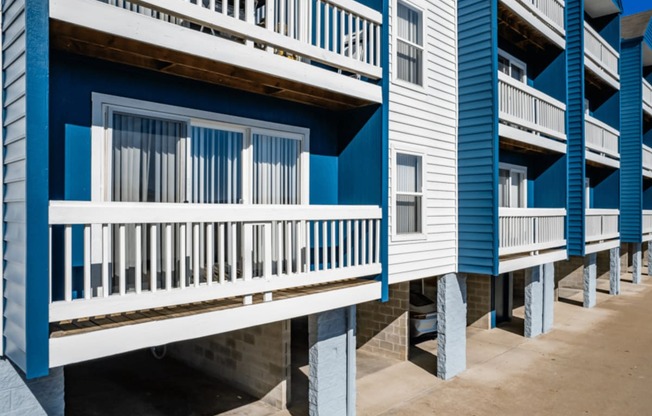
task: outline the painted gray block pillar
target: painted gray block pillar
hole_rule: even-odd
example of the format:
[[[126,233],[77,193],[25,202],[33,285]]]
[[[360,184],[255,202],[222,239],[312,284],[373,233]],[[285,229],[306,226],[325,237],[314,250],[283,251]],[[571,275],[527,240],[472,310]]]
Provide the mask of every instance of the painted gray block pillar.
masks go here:
[[[437,373],[438,377],[445,380],[451,379],[466,369],[466,342],[467,298],[466,275],[447,274],[438,278],[437,287],[438,331]]]
[[[0,415],[37,415],[64,416],[64,378],[63,367],[51,369],[48,376],[30,380],[26,380],[21,372],[5,359],[0,359]]]
[[[632,257],[633,264],[632,279],[634,284],[641,284],[642,255],[641,257],[641,243],[632,243],[633,250]]]
[[[610,269],[609,273],[610,281],[610,295],[616,295],[620,294],[620,282],[621,268],[620,247],[617,247],[610,249]]]
[[[583,282],[583,306],[586,308],[591,308],[595,306],[596,302],[597,271],[597,253],[592,253],[587,255],[584,259]]]
[[[524,336],[528,338],[536,337],[541,334],[543,327],[543,269],[542,265],[525,269],[525,313]]]
[[[543,264],[543,309],[542,332],[547,333],[552,329],[554,321],[555,280],[554,278],[555,274],[554,267],[554,263]]]
[[[355,306],[351,306],[309,316],[309,412],[310,416],[343,415],[351,416],[355,414],[355,367]]]

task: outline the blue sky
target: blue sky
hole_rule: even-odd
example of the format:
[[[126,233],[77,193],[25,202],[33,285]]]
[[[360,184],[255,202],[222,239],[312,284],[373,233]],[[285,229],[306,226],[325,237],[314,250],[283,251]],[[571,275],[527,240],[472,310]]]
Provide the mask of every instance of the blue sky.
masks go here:
[[[641,11],[652,9],[652,0],[622,0],[624,11],[624,15],[627,15],[637,13]]]

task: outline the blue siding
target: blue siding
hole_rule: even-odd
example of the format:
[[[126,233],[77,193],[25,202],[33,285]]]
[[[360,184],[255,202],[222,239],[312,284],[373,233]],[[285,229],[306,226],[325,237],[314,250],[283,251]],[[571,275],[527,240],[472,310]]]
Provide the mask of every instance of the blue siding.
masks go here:
[[[601,209],[619,209],[620,203],[619,187],[620,185],[620,170],[615,170],[607,173],[610,173],[595,184],[591,184],[592,197],[593,199],[591,207]]]
[[[498,267],[498,205],[497,201],[498,147],[497,44],[497,2],[493,0],[459,0],[458,5],[459,101],[458,187],[459,203],[459,272],[496,275]]]
[[[568,255],[584,256],[585,230],[584,212],[585,204],[584,182],[585,172],[584,101],[584,23],[583,1],[579,0],[566,1],[566,20],[567,76],[567,144],[568,181],[567,208],[567,229]]]
[[[622,125],[621,132],[621,196],[620,209],[621,221],[620,225],[621,241],[635,243],[641,242],[642,236],[642,152],[642,110],[641,106],[642,98],[642,52],[640,39],[630,42],[623,42],[621,50],[621,118]]]

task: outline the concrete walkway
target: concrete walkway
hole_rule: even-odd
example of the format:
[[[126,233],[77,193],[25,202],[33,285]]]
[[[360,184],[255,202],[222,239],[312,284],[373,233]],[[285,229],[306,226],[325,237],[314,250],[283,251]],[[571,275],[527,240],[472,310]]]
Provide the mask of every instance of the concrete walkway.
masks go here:
[[[437,380],[431,373],[435,367],[436,342],[432,341],[419,345],[411,361],[398,364],[358,379],[358,415],[424,415],[428,414],[473,415],[579,415],[652,415],[652,395],[649,388],[652,377],[652,279],[644,278],[642,286],[631,285],[631,275],[623,275],[622,295],[615,297],[608,296],[608,282],[600,280],[598,286],[598,306],[592,309],[584,309],[575,303],[581,303],[581,294],[555,303],[555,325],[552,332],[530,340],[522,337],[522,322],[518,317],[520,310],[515,311],[516,318],[513,324],[489,331],[468,329],[468,370],[452,381],[444,382]]]

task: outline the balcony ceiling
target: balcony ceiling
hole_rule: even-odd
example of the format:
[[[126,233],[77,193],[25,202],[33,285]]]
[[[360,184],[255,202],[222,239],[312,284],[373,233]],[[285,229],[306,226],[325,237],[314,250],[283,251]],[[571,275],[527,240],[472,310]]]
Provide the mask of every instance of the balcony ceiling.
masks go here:
[[[290,80],[278,78],[251,70],[185,53],[183,51],[173,50],[124,38],[57,20],[50,20],[51,47],[57,50],[91,57],[205,82],[310,105],[336,110],[343,110],[366,106],[372,103],[362,99],[323,89]]]
[[[596,18],[612,14],[618,13],[622,11],[621,0],[591,0],[584,2],[585,12],[589,14],[592,18]]]

